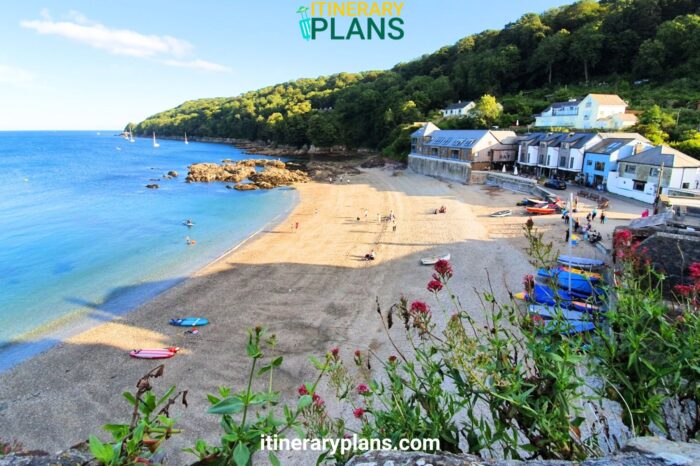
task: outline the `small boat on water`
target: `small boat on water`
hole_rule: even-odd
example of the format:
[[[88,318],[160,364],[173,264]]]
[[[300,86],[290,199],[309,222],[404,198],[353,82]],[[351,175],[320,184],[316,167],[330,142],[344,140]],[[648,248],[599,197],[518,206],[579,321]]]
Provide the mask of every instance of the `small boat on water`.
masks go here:
[[[602,260],[586,258],[581,257],[564,255],[560,255],[558,258],[558,262],[563,265],[580,269],[585,269],[589,270],[592,269],[599,268],[605,265],[605,262]]]
[[[492,217],[504,217],[512,215],[512,211],[510,210],[502,210],[500,211],[496,211],[489,215]]]
[[[157,142],[155,132],[153,132],[153,147],[156,148],[160,147],[160,144]]]
[[[184,144],[189,144],[187,137],[187,135],[185,131],[184,138]]]
[[[438,261],[443,260],[449,261],[451,259],[451,255],[452,254],[448,253],[446,254],[441,256],[427,257],[421,259],[421,263],[424,265],[433,265],[437,263]]]

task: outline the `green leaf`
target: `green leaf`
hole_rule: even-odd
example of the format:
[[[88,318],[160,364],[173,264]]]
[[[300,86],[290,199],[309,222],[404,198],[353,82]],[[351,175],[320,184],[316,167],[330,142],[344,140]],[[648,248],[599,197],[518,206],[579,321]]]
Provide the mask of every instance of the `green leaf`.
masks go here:
[[[88,441],[90,450],[94,457],[104,464],[109,464],[113,459],[114,451],[110,444],[103,444],[95,435],[90,435]]]
[[[297,410],[302,410],[307,407],[311,404],[313,400],[311,395],[304,395],[299,398],[297,405]]]
[[[283,361],[283,357],[281,356],[280,356],[276,358],[271,362],[272,367],[280,367]]]
[[[243,410],[244,406],[243,402],[237,397],[229,397],[222,400],[209,408],[208,413],[213,414],[233,414],[241,412]]]
[[[233,458],[237,466],[247,466],[248,462],[250,458],[250,452],[248,448],[245,444],[241,442],[235,447],[233,454]]]
[[[137,401],[133,394],[129,392],[125,392],[124,391],[123,396],[133,407],[135,405]]]
[[[280,460],[277,457],[274,452],[270,451],[268,455],[269,460],[272,466],[281,466]]]
[[[169,399],[170,397],[174,392],[176,388],[175,384],[169,388],[161,398],[157,401],[156,405],[160,405]]]

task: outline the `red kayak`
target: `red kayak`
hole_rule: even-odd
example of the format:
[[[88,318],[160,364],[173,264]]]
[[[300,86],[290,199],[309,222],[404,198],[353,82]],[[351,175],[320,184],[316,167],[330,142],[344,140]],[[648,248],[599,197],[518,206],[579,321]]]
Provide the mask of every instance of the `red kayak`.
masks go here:
[[[539,215],[552,214],[556,212],[555,208],[550,207],[546,206],[548,207],[526,207],[526,211],[529,213]]]
[[[168,347],[170,348],[152,349],[144,349],[134,350],[130,352],[130,356],[134,358],[145,359],[167,359],[172,357],[179,351],[179,347]]]

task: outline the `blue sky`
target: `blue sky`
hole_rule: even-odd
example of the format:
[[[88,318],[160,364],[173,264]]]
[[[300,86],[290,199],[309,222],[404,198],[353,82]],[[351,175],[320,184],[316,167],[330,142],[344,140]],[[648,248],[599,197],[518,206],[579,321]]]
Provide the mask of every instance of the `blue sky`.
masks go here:
[[[302,77],[312,77],[339,72],[384,69],[453,43],[464,36],[487,29],[499,28],[529,11],[540,12],[569,1],[562,0],[405,0],[402,16],[405,22],[405,38],[398,41],[331,41],[327,39],[305,42],[300,36],[296,9],[301,5],[309,5],[311,0],[217,0],[180,1],[146,0],[96,1],[92,0],[25,0],[21,2],[4,2],[0,24],[0,130],[41,129],[115,129],[194,98],[236,95],[249,90]]]

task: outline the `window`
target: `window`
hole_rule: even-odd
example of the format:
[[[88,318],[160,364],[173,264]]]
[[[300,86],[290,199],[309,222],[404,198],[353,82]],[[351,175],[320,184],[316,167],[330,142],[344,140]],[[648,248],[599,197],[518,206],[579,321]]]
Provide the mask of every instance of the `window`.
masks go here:
[[[683,182],[681,188],[684,189],[689,189],[690,187],[690,183],[688,182],[684,183]]]
[[[560,157],[559,166],[562,167],[566,167],[566,156],[562,156]]]
[[[630,164],[625,164],[624,169],[624,173],[629,173],[631,174],[636,173],[636,165]]]
[[[574,164],[574,160],[572,157],[570,160],[569,168],[572,169],[573,169]]]
[[[652,177],[658,177],[659,175],[659,169],[657,168],[650,168],[649,176]]]
[[[639,191],[644,191],[645,185],[646,183],[642,181],[636,180],[634,180],[633,183],[633,189]]]
[[[450,152],[450,158],[453,159],[459,159],[459,150],[455,149],[452,149]]]
[[[549,154],[547,157],[547,163],[545,164],[550,165],[550,161],[551,157]]]
[[[592,160],[587,160],[587,164],[585,165],[590,166],[592,165]]]
[[[584,120],[588,120],[589,119],[589,115],[584,115]]]
[[[605,171],[605,163],[603,162],[595,162],[595,164],[594,169],[597,171]]]

